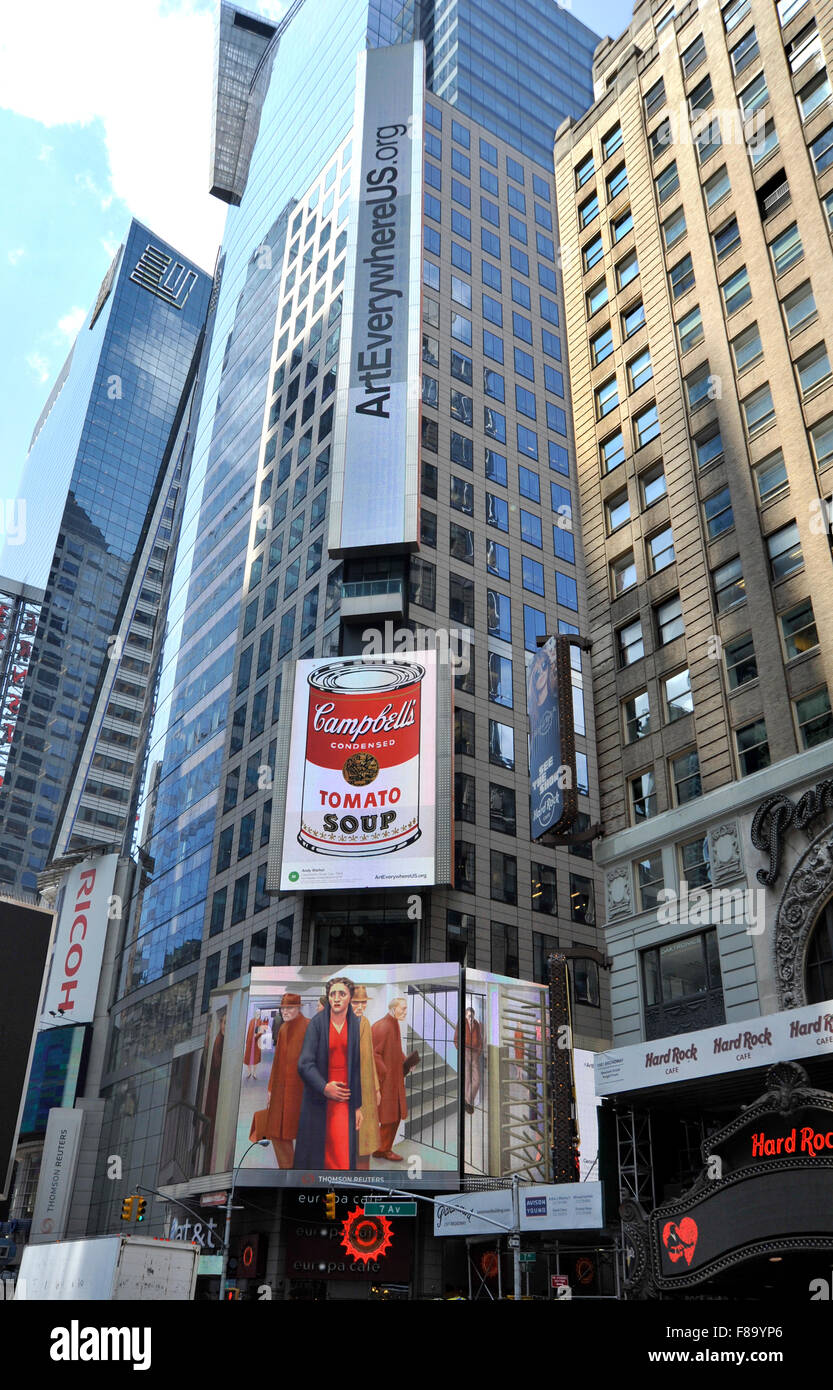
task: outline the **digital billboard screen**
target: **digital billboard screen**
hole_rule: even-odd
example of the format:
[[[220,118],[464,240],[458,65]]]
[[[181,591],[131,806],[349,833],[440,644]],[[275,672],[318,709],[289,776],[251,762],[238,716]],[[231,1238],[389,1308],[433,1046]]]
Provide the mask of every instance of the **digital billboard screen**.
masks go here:
[[[52,912],[0,898],[0,1017],[3,1021],[3,1084],[0,1088],[0,1199],[7,1195],[35,1041],[35,1029],[44,988],[44,973],[52,936],[54,918]]]
[[[451,706],[438,714],[437,651],[425,650],[405,655],[298,661],[296,665],[279,884],[281,892],[331,889],[430,885],[436,882],[438,823],[437,783],[438,720],[450,739]],[[447,805],[441,821],[450,838],[450,814]]]

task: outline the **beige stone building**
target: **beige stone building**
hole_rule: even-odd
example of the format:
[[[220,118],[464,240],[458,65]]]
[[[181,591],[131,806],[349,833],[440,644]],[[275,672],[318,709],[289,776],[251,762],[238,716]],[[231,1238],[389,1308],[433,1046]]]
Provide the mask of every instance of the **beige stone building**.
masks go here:
[[[583,119],[563,123],[555,142],[556,187],[584,549],[602,816],[607,834],[594,852],[606,878],[605,920],[615,1045],[662,1037],[827,999],[833,995],[833,944],[825,796],[794,814],[786,806],[832,773],[833,745],[831,706],[833,579],[828,511],[833,475],[833,299],[833,102],[827,68],[833,53],[833,5],[824,0],[745,0],[678,6],[644,0],[626,34],[598,46],[594,68],[595,104]],[[783,848],[781,872],[764,885],[770,817],[753,828],[756,809],[768,796],[781,796],[772,843]],[[704,890],[696,909],[678,900],[683,884]],[[795,890],[813,878],[796,911]]]

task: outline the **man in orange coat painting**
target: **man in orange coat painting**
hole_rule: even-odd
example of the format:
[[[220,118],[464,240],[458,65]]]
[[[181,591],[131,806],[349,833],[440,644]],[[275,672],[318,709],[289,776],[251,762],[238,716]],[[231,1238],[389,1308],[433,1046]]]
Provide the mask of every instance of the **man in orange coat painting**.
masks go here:
[[[400,997],[390,1002],[387,1015],[372,1025],[374,1053],[381,1091],[378,1115],[380,1134],[379,1147],[372,1156],[398,1162],[403,1161],[403,1156],[393,1151],[393,1144],[399,1124],[408,1114],[404,1081],[405,1075],[418,1063],[419,1055],[415,1052],[406,1059],[402,1046],[400,1024],[407,1017],[407,999]]]
[[[294,1143],[297,1133],[304,1088],[298,1072],[298,1062],[309,1020],[300,1014],[301,996],[295,993],[285,993],[281,1001],[282,1024],[279,1030],[269,1083],[269,1097],[265,1120],[264,1137],[270,1138],[279,1168],[286,1169],[294,1167]]]

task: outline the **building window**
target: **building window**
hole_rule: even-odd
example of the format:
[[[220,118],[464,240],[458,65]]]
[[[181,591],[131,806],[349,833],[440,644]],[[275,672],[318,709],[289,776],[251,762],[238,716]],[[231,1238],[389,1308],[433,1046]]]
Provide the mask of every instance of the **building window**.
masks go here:
[[[803,247],[797,226],[795,222],[771,242],[770,249],[776,275],[782,274],[804,256]]]
[[[489,762],[494,765],[502,767],[508,770],[513,770],[515,766],[514,745],[514,731],[512,727],[497,721],[489,719]]]
[[[729,689],[734,690],[756,679],[758,675],[756,657],[751,633],[747,633],[725,644],[724,651]]]
[[[746,266],[743,266],[723,283],[721,287],[727,315],[731,315],[748,302],[751,298],[751,289]]]
[[[660,78],[649,90],[644,96],[643,101],[646,119],[651,119],[663,105],[665,101],[665,91],[663,78]]]
[[[726,167],[722,165],[703,185],[707,206],[710,210],[715,206],[726,196],[730,193],[731,187]]]
[[[490,782],[489,788],[490,808],[490,829],[514,837],[516,833],[516,814],[514,789]]]
[[[638,618],[619,629],[617,633],[617,646],[619,657],[619,667],[625,667],[644,657],[644,646],[641,623]]]
[[[644,471],[640,476],[639,481],[642,498],[642,504],[646,508],[652,505],[662,497],[666,495],[666,481],[662,463],[659,463]]]
[[[722,438],[718,422],[714,422],[693,438],[698,468],[704,468],[721,457],[723,453]]]
[[[827,686],[825,685],[796,700],[795,704],[796,718],[801,746],[808,749],[833,738],[833,715]]]
[[[595,912],[592,880],[570,873],[569,879],[571,921],[585,925],[595,925]]]
[[[690,411],[694,411],[707,400],[712,398],[713,379],[708,361],[702,363],[684,379],[687,403]]]
[[[703,505],[704,516],[709,540],[714,539],[734,526],[734,520],[729,487],[724,487],[706,499]]]
[[[815,317],[817,312],[815,299],[810,280],[802,283],[785,298],[782,304],[788,331],[791,334],[806,326]]]
[[[789,494],[789,485],[786,467],[780,449],[752,469],[761,506]]]
[[[475,823],[475,777],[455,769],[454,780],[454,810],[455,820]]]
[[[833,416],[830,416],[812,428],[810,432],[817,468],[821,469],[833,461]]]
[[[508,582],[510,578],[510,558],[508,548],[490,539],[486,543],[486,568],[489,573]]]
[[[610,569],[611,577],[611,585],[613,596],[617,597],[635,585],[637,581],[636,568],[633,551],[628,551],[611,563]]]
[[[635,444],[636,448],[640,448],[660,435],[660,429],[656,404],[652,404],[634,416],[633,421]]]
[[[754,323],[730,341],[735,361],[736,371],[740,374],[762,358],[763,351],[758,324]]]
[[[593,176],[595,172],[594,157],[591,152],[575,167],[575,181],[577,189],[583,187]]]
[[[517,861],[515,856],[492,850],[490,854],[490,895],[493,900],[499,901],[512,905],[517,904]]]
[[[512,677],[512,659],[501,656],[491,651],[488,655],[488,697],[491,702],[499,704],[509,708],[513,708]]]
[[[670,250],[681,238],[686,232],[686,222],[684,209],[680,206],[662,224],[663,237],[666,250]]]
[[[765,74],[762,70],[739,94],[739,100],[743,121],[747,120],[769,100],[769,93]]]
[[[623,340],[627,340],[637,332],[645,323],[645,313],[643,304],[641,300],[624,311],[621,316],[622,334]]]
[[[819,643],[818,633],[814,618],[814,613],[811,599],[807,598],[780,616],[780,622],[786,660],[788,661],[817,647]]]
[[[679,179],[676,161],[672,161],[655,179],[655,186],[659,203],[661,204],[679,188]]]
[[[616,267],[616,278],[617,286],[620,291],[623,289],[637,277],[639,273],[637,255],[634,250],[621,260]]]
[[[472,711],[456,708],[454,714],[454,753],[474,757],[474,715]]]
[[[759,48],[755,30],[753,26],[730,50],[730,56],[733,72],[737,75],[742,71],[758,56]]]
[[[531,862],[531,904],[533,912],[557,915],[556,871],[552,866]]]
[[[646,1036],[650,1039],[696,1030],[711,1022],[721,1021],[724,1017],[717,934],[713,928],[705,932],[690,936],[641,952]]]
[[[712,120],[706,122],[694,137],[694,144],[697,151],[698,162],[701,166],[722,147],[722,137],[719,118],[715,116]]]
[[[651,573],[656,574],[671,564],[675,559],[672,528],[667,527],[649,537],[647,543],[648,565]]]
[[[451,573],[449,577],[449,615],[452,620],[468,627],[474,627],[474,585],[473,581]]]
[[[664,679],[663,683],[665,696],[666,712],[668,721],[673,722],[693,712],[693,697],[691,689],[690,672],[686,669]]]
[[[588,290],[585,297],[586,301],[586,312],[588,318],[593,316],[608,300],[608,293],[605,280],[601,280]]]
[[[474,968],[475,962],[475,919],[473,915],[449,909],[447,913],[447,959]]]
[[[634,863],[635,877],[637,888],[638,907],[640,911],[652,911],[659,905],[659,894],[664,885],[664,878],[661,854],[654,854]]]
[[[797,360],[796,367],[802,392],[805,396],[829,379],[831,374],[830,363],[825,344],[821,342]]]
[[[627,207],[619,216],[612,220],[611,225],[612,240],[615,245],[624,238],[633,228],[633,219],[631,209]]]
[[[615,375],[596,388],[594,394],[595,402],[596,418],[601,420],[618,406],[618,387]]]
[[[490,636],[511,643],[511,605],[508,595],[501,594],[489,589],[487,593],[487,630]]]
[[[627,364],[627,368],[630,390],[636,391],[653,377],[653,373],[649,350],[646,348]]]
[[[687,253],[669,272],[669,281],[673,300],[677,299],[694,287],[695,279],[691,254]]]
[[[450,522],[449,552],[451,557],[468,564],[473,565],[474,561],[474,536],[472,531],[454,522]],[[426,516],[425,512],[421,509],[421,517]]]
[[[678,594],[657,605],[655,609],[656,626],[658,645],[663,646],[673,641],[684,634],[684,626],[680,598]]]
[[[712,234],[716,258],[719,263],[741,246],[741,239],[736,217],[733,216]]]
[[[608,201],[611,201],[619,195],[628,185],[628,179],[627,170],[624,163],[616,168],[607,178],[606,183]]]
[[[491,921],[491,968],[494,973],[517,978],[519,974],[518,945],[518,930],[516,925]]]
[[[771,573],[773,580],[779,580],[801,568],[804,564],[797,524],[793,521],[768,536],[766,541],[770,564]]]
[[[693,799],[700,797],[702,792],[698,752],[693,748],[671,759],[669,763],[674,805],[681,806]]]
[[[623,435],[620,430],[600,444],[600,458],[603,473],[607,474],[611,472],[625,460],[625,452]],[[833,428],[831,428],[831,450],[833,450]]]
[[[718,613],[726,612],[732,607],[746,599],[745,586],[740,558],[735,558],[712,571],[712,579],[715,597],[715,602]]]
[[[747,144],[752,165],[755,169],[779,147],[779,139],[775,125],[772,120],[767,120],[762,131],[752,138]]]
[[[465,892],[474,894],[476,886],[475,873],[475,845],[459,839],[455,843],[455,865],[454,886],[457,891]]]
[[[631,778],[629,782],[629,789],[632,824],[639,824],[644,820],[656,815],[657,811],[654,771],[648,771]]]
[[[650,705],[647,691],[640,691],[623,702],[623,719],[626,743],[633,743],[651,733],[651,726]]]
[[[775,420],[775,412],[769,383],[765,383],[741,402],[744,414],[747,432],[750,438],[768,427]]]
[[[700,308],[697,304],[677,322],[677,327],[681,354],[687,352],[703,340],[704,333]]]
[[[770,757],[765,720],[759,719],[735,730],[735,735],[741,775],[748,775],[763,769],[770,765]]]
[[[587,242],[582,249],[583,262],[585,271],[589,270],[601,260],[604,254],[602,237],[599,235]]]
[[[606,325],[601,331],[592,337],[590,341],[591,355],[593,366],[597,366],[613,353],[612,331],[610,325]]]
[[[810,147],[816,173],[820,176],[833,162],[833,125],[829,125],[817,138]]]
[[[231,925],[234,926],[245,918],[247,910],[249,886],[249,873],[237,878],[234,885],[231,918]],[[228,974],[226,978],[237,978]],[[236,973],[240,974],[239,967]]]
[[[579,224],[582,229],[591,223],[599,213],[599,204],[598,195],[594,193],[580,205],[578,212],[579,214]]]
[[[609,497],[605,503],[605,509],[608,533],[611,534],[624,524],[630,520],[630,507],[627,489],[623,489]]]

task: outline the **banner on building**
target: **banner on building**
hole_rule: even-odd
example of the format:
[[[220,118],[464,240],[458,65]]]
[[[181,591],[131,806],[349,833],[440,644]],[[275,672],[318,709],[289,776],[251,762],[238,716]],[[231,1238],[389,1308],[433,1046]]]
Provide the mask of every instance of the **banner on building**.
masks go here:
[[[44,992],[45,969],[53,932],[54,918],[53,913],[0,898],[0,1016],[3,1028],[2,1079],[0,1092],[0,1200],[8,1194],[14,1158],[36,1043],[35,1031]]]
[[[53,1023],[52,1014],[59,1014],[76,1024],[93,1022],[118,857],[115,853],[85,860],[69,871],[59,903],[55,945],[43,1011]]]
[[[564,636],[553,636],[533,654],[527,656],[527,708],[530,734],[529,753],[532,839],[537,840],[546,834],[567,831],[577,816],[576,766],[572,702],[573,697],[570,660],[570,645]]]
[[[833,999],[797,1009],[723,1024],[719,1026],[632,1045],[595,1054],[596,1092],[601,1096],[690,1079],[772,1065],[776,1062],[833,1055]]]
[[[54,1241],[65,1236],[80,1145],[84,1111],[68,1108],[57,1108],[50,1111],[45,1136],[40,1173],[32,1218],[31,1243]]]
[[[436,651],[419,651],[402,656],[391,656],[299,661],[296,666],[280,863],[271,862],[269,886],[284,892],[348,888],[420,886],[447,880],[450,851],[450,682],[446,667],[440,684]],[[273,855],[281,828],[279,816],[273,820]],[[438,683],[442,691],[442,708],[438,710]]]
[[[422,43],[363,50],[358,59],[354,129],[356,142],[345,280],[341,360],[337,386],[331,471],[332,492],[329,546],[331,555],[377,547],[416,548],[418,541],[419,450],[421,382],[420,345],[424,52]]]

